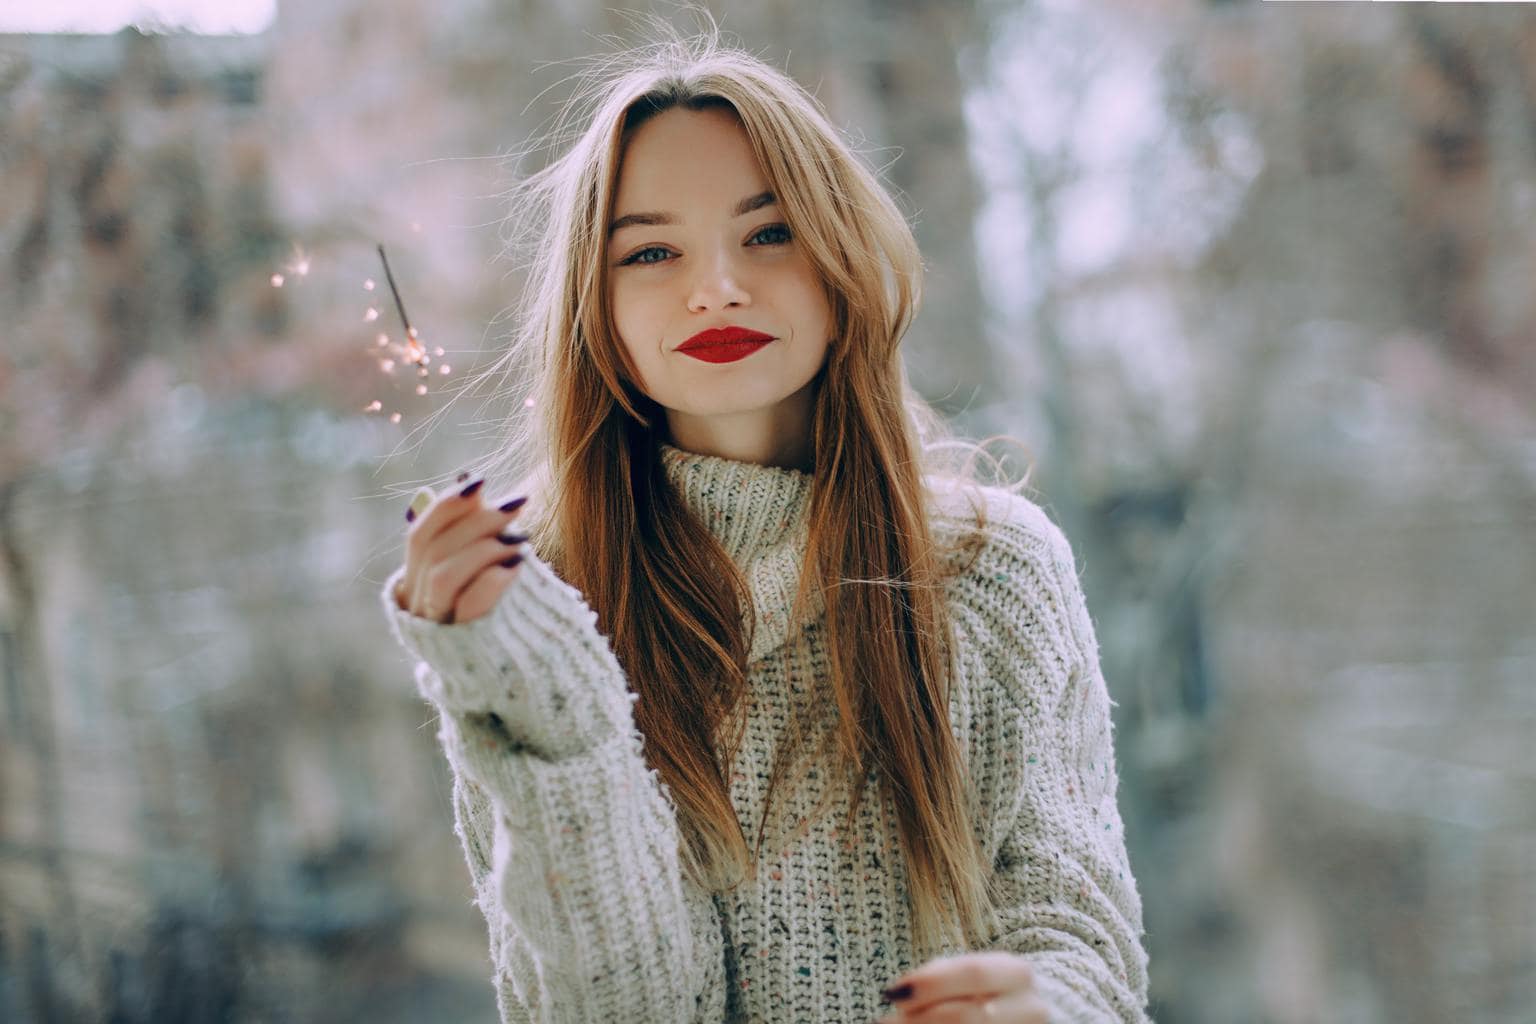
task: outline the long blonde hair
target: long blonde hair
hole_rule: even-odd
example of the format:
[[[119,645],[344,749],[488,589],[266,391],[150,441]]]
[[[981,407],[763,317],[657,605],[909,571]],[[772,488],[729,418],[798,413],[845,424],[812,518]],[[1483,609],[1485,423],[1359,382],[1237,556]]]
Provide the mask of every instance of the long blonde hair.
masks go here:
[[[679,820],[684,868],[698,884],[721,891],[754,874],[768,820],[766,812],[750,855],[727,785],[745,726],[746,659],[754,620],[745,582],[725,551],[667,483],[658,448],[665,428],[664,411],[637,388],[638,374],[614,331],[607,301],[605,246],[623,144],[638,123],[668,108],[730,107],[740,120],[794,237],[824,282],[836,325],[813,416],[809,538],[793,621],[801,621],[814,587],[825,599],[824,629],[837,714],[836,765],[853,788],[845,833],[849,835],[867,782],[877,780],[894,807],[908,872],[916,947],[934,956],[947,941],[976,948],[994,932],[991,869],[976,841],[964,754],[949,725],[953,656],[942,565],[927,514],[938,480],[972,481],[981,447],[954,440],[938,415],[909,385],[897,348],[920,303],[922,262],[912,232],[891,197],[810,96],[790,77],[722,39],[711,18],[707,30],[685,39],[658,23],[664,37],[605,58],[567,106],[553,136],[572,140],[563,155],[512,187],[505,242],[527,274],[509,348],[479,379],[498,381],[496,397],[514,409],[481,471],[533,496],[519,526],[560,576],[584,594],[638,697],[634,711],[648,763],[663,781]],[[973,551],[983,523],[977,501],[976,527],[963,546]],[[782,783],[781,761],[769,786],[769,805]]]

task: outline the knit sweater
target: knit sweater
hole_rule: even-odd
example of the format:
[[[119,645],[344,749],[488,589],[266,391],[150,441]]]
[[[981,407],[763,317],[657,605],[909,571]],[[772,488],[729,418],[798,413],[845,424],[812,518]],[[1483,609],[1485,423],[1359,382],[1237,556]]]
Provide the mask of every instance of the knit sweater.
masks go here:
[[[531,548],[494,609],[476,620],[444,626],[400,610],[392,596],[399,569],[381,591],[393,633],[414,661],[417,687],[439,714],[439,741],[452,768],[455,827],[488,930],[493,982],[503,1022],[868,1021],[884,1012],[880,990],[916,966],[905,868],[891,803],[871,785],[859,810],[857,838],[837,835],[846,813],[814,814],[832,773],[810,771],[785,808],[801,828],[764,847],[756,875],[722,896],[697,887],[680,867],[678,826],[669,790],[644,760],[626,677],[589,606]],[[970,765],[978,838],[1003,887],[999,931],[985,947],[1026,955],[1055,1022],[1146,1021],[1147,980],[1140,900],[1123,841],[1108,692],[1099,667],[1097,644],[1067,539],[1038,506],[1021,496],[986,486],[988,533],[974,564],[945,583],[960,667],[951,689],[950,723]],[[806,540],[810,474],[661,446],[665,475],[744,573],[758,620],[747,660],[747,727],[730,782],[730,797],[749,843],[757,836],[770,768],[791,715],[829,706],[823,602],[813,601],[810,621],[789,622]],[[930,507],[930,523],[940,542],[975,524],[969,505],[957,494]]]

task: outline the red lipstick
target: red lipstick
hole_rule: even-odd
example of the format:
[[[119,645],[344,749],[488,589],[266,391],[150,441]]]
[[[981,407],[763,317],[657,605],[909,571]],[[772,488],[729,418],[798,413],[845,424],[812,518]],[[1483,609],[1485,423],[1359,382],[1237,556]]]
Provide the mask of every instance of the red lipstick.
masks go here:
[[[736,326],[728,326],[703,331],[691,337],[675,350],[695,358],[712,363],[724,363],[738,360],[756,351],[773,340],[773,336]]]

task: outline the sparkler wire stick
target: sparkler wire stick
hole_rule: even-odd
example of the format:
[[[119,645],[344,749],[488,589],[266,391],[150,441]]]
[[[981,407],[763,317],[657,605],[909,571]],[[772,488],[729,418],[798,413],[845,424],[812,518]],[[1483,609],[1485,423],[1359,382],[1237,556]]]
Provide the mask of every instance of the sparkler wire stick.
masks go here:
[[[415,334],[407,315],[389,265],[383,244],[379,243],[377,248],[383,264],[387,280],[408,338],[414,338]]]

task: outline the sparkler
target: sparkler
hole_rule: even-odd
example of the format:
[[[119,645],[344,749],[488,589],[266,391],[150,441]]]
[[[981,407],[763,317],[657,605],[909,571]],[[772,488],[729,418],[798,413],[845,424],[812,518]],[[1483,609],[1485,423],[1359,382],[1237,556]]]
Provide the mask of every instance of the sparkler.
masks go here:
[[[386,350],[379,357],[379,367],[385,374],[393,374],[396,369],[414,367],[418,378],[426,379],[430,373],[429,367],[434,358],[444,356],[444,348],[434,346],[429,353],[416,328],[411,324],[397,286],[383,245],[378,243],[377,248],[384,270],[387,282],[405,333],[404,341],[394,345],[386,333],[381,332],[375,336],[375,348]],[[364,316],[366,322],[376,321],[380,315],[377,307],[370,306]],[[363,408],[365,412],[382,412],[382,403],[375,399]],[[415,384],[414,391],[419,397],[427,394],[428,388],[425,382]],[[438,375],[445,376],[452,372],[449,363],[438,363]],[[374,292],[376,285],[372,278],[364,281],[365,290]],[[401,413],[396,411],[389,414],[390,423],[400,423]]]
[[[429,351],[409,319],[397,286],[383,245],[378,243],[377,248],[392,298],[404,329],[404,340],[398,343],[393,341],[388,333],[381,331],[374,336],[373,347],[380,371],[392,377],[397,370],[408,371],[413,367],[418,381],[413,388],[415,395],[424,397],[429,391],[427,381],[434,358],[440,359],[446,352],[441,346],[435,346]],[[291,259],[269,277],[272,288],[282,288],[291,278],[308,276],[312,261],[296,243]],[[402,418],[400,410],[386,412],[381,399],[374,399],[361,408],[364,413],[385,414],[391,423],[398,424]],[[382,316],[378,305],[369,305],[363,315],[364,321],[371,324]],[[440,361],[437,365],[437,376],[448,376],[451,372],[450,364]],[[366,278],[363,283],[364,291],[375,292],[377,287],[374,278]],[[420,233],[420,223],[412,222],[411,231]]]

